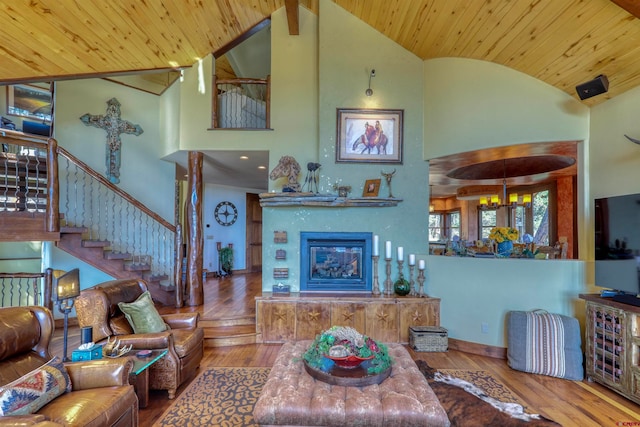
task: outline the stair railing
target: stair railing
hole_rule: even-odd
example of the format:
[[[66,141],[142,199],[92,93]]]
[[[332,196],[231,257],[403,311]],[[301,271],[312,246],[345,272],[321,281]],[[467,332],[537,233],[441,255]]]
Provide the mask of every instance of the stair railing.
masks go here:
[[[0,273],[0,307],[10,307],[35,305],[44,306],[53,311],[52,291],[53,275],[53,270],[49,268],[44,273],[26,273],[22,272],[14,273]]]
[[[65,226],[82,227],[87,230],[89,240],[101,242],[109,242],[112,253],[130,259],[134,265],[150,266],[151,276],[147,279],[158,280],[167,280],[172,283],[177,276],[175,271],[178,252],[176,246],[176,226],[164,219],[127,193],[114,185],[96,171],[61,147],[58,147],[59,158],[60,196],[60,210],[63,215]]]

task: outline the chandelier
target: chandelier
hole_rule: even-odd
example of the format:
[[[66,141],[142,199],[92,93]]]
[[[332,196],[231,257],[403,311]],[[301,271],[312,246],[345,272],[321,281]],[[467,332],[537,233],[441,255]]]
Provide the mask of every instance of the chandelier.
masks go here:
[[[506,170],[506,160],[503,160],[503,175],[502,196],[501,200],[498,194],[493,194],[485,196],[481,196],[479,199],[479,208],[482,210],[496,210],[502,207],[511,208],[515,208],[519,206],[523,206],[527,208],[531,207],[532,195],[529,193],[523,194],[521,203],[519,203],[519,197],[518,193],[507,193]],[[509,203],[506,203],[507,199]]]

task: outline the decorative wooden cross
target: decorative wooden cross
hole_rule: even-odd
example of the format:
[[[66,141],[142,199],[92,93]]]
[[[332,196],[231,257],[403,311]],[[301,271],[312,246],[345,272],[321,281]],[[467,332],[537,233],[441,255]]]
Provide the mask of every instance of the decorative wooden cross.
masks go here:
[[[138,136],[144,132],[140,125],[135,125],[130,122],[121,119],[120,102],[115,98],[111,98],[107,103],[107,111],[105,115],[92,115],[88,113],[79,118],[86,125],[104,129],[107,133],[106,156],[106,175],[110,182],[117,184],[120,182],[119,178],[120,172],[119,172],[121,161],[121,141],[120,134],[125,133]]]

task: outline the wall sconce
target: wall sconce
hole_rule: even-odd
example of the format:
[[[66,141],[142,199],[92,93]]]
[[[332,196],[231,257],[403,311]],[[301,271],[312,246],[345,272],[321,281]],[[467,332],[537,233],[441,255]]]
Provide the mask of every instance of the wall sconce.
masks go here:
[[[73,307],[75,298],[80,295],[79,273],[79,269],[76,268],[60,276],[57,280],[57,303],[59,311],[64,315],[63,344],[63,361],[68,363],[69,359],[67,353],[68,329],[68,315]]]
[[[371,78],[374,77],[375,77],[375,69],[373,69],[370,71],[368,88],[365,92],[366,96],[371,96],[373,95],[373,91],[371,88]]]

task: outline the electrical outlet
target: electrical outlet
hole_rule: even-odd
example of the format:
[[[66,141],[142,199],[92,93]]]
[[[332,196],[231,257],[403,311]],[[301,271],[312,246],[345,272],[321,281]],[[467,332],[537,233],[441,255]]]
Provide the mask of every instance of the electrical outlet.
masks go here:
[[[481,325],[481,333],[486,334],[488,334],[489,330],[489,324],[486,322],[482,322]]]

